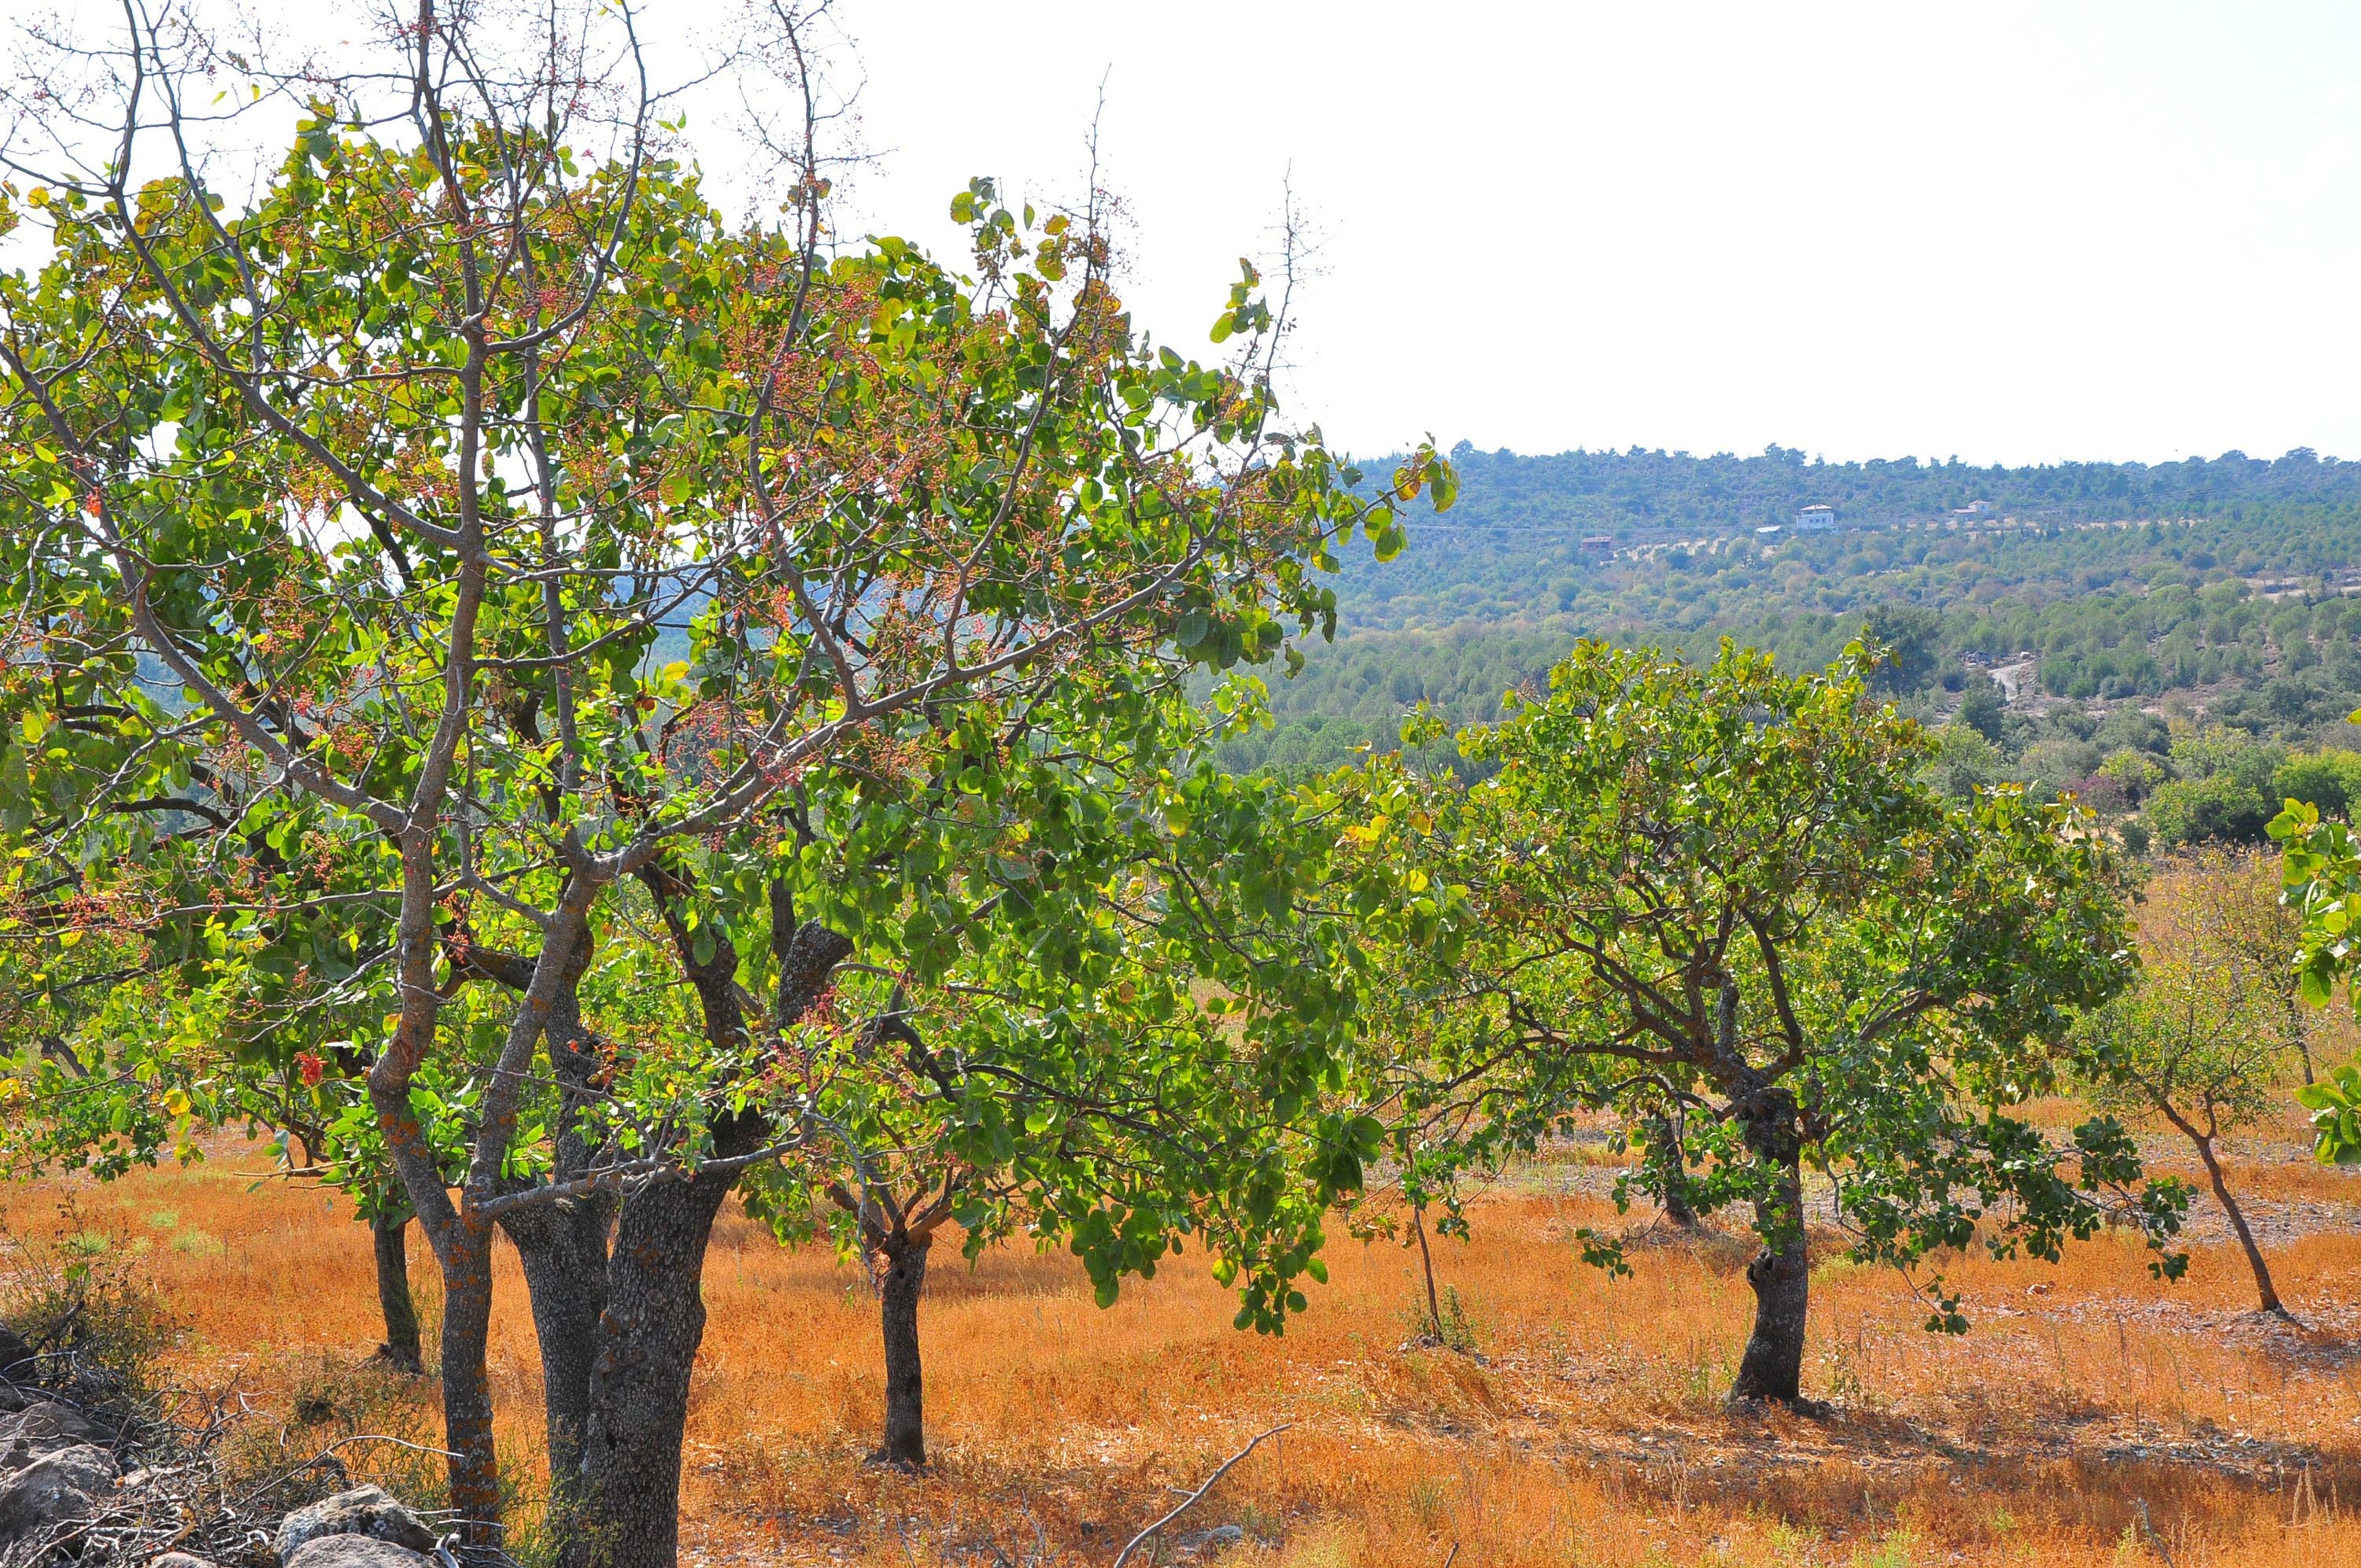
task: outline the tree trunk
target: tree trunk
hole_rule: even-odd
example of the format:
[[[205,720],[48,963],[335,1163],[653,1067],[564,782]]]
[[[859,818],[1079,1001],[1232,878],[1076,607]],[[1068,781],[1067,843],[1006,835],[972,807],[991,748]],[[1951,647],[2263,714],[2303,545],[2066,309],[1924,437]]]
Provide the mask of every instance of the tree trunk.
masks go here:
[[[2191,1136],[2207,1172],[2213,1193],[2221,1204],[2246,1255],[2257,1284],[2260,1310],[2284,1317],[2288,1315],[2275,1289],[2265,1261],[2242,1211],[2227,1187],[2210,1136]]]
[[[711,1227],[735,1174],[680,1179],[650,1185],[623,1203],[609,1269],[607,1306],[600,1320],[590,1379],[582,1505],[586,1561],[596,1568],[671,1568],[676,1560],[679,1480],[689,1380],[706,1319],[699,1281]],[[724,1157],[758,1146],[765,1129],[757,1123],[751,1140],[742,1133],[716,1139]]]
[[[470,1561],[499,1562],[501,1545],[501,1502],[493,1431],[493,1408],[486,1361],[492,1298],[489,1227],[464,1214],[453,1229],[449,1255],[439,1258],[445,1286],[440,1357],[450,1481],[449,1506],[459,1521]]]
[[[533,1317],[543,1371],[549,1484],[545,1528],[556,1549],[556,1568],[582,1568],[587,1559],[583,1534],[574,1527],[584,1487],[584,1458],[599,1321],[608,1299],[608,1242],[617,1206],[613,1193],[595,1192],[509,1212],[501,1224],[517,1249]],[[598,1062],[596,1044],[581,1020],[577,985],[590,956],[588,942],[551,1009],[545,1039],[562,1098],[553,1140],[552,1182],[577,1180],[588,1173],[593,1151],[583,1135],[582,1123]]]
[[[1670,1117],[1660,1114],[1650,1119],[1646,1133],[1653,1150],[1661,1151],[1663,1169],[1658,1198],[1665,1218],[1683,1230],[1696,1230],[1700,1221],[1686,1197],[1686,1159]]]
[[[917,1327],[919,1303],[930,1249],[930,1237],[908,1238],[888,1238],[880,1248],[885,1261],[881,1284],[883,1335],[886,1375],[884,1443],[873,1457],[873,1461],[915,1469],[925,1465],[922,1371]]]
[[[378,1354],[399,1370],[414,1375],[423,1373],[423,1352],[419,1324],[409,1280],[406,1245],[410,1216],[405,1213],[396,1218],[379,1217],[372,1223],[378,1288],[386,1335]]]
[[[579,1568],[583,1559],[579,1533],[570,1527],[583,1486],[584,1438],[589,1425],[591,1381],[598,1343],[599,1321],[607,1301],[607,1234],[613,1210],[611,1199],[589,1198],[519,1211],[504,1217],[503,1227],[516,1246],[528,1293],[542,1363],[549,1481],[546,1529],[557,1546],[557,1568]]]
[[[2314,1068],[2309,1046],[2309,1032],[2301,1001],[2291,994],[2287,1001],[2290,1036],[2298,1048],[2304,1084],[2309,1085],[2315,1083]]]
[[[1441,1320],[1438,1296],[1428,1240],[1422,1223],[1423,1205],[1413,1205],[1413,1221],[1414,1234],[1419,1245],[1425,1290],[1430,1310],[1430,1332],[1437,1347],[1447,1345],[1448,1338]]]
[[[677,1509],[682,1443],[690,1376],[706,1319],[699,1283],[711,1226],[738,1178],[735,1170],[653,1181],[622,1202],[608,1273],[608,1294],[591,1376],[580,1519],[587,1568],[674,1568],[677,1553]],[[782,941],[777,1016],[783,1025],[799,1018],[827,986],[831,971],[852,951],[845,937],[810,921]],[[747,1037],[734,979],[738,957],[730,942],[720,940],[707,962],[684,962],[716,1048],[736,1049]],[[752,1111],[715,1124],[713,1155],[721,1160],[753,1153],[772,1136],[769,1123]],[[684,956],[694,951],[673,903],[667,873],[652,867],[642,871]]]
[[[1803,1194],[1799,1154],[1791,1148],[1785,1151],[1775,1196],[1757,1204],[1758,1222],[1767,1239],[1746,1273],[1756,1298],[1756,1318],[1730,1396],[1733,1399],[1771,1399],[1791,1404],[1798,1402],[1807,1317],[1809,1271],[1803,1209]]]

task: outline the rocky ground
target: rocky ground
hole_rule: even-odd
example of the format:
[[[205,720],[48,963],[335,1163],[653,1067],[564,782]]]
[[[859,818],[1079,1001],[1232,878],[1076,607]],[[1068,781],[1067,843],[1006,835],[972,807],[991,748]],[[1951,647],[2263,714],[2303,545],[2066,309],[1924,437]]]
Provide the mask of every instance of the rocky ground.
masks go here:
[[[228,1484],[213,1462],[206,1433],[158,1420],[68,1353],[46,1351],[0,1324],[0,1568],[41,1568],[71,1563],[86,1568],[457,1568],[445,1539],[415,1513],[373,1486],[348,1489],[286,1512],[268,1530],[256,1510],[275,1488],[270,1481],[241,1487]]]

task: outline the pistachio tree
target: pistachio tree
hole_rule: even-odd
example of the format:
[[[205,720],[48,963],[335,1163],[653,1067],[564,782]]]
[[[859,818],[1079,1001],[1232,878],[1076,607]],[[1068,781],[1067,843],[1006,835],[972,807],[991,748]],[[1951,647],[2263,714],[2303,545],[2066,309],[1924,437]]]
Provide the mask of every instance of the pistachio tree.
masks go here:
[[[1807,1172],[1823,1182],[1817,1212],[1850,1231],[1855,1256],[1908,1266],[1971,1244],[2051,1257],[2128,1201],[2158,1246],[2176,1223],[2181,1194],[2168,1183],[2130,1197],[2138,1160],[2119,1122],[2094,1116],[2059,1147],[2013,1108],[2058,1086],[2075,1056],[2073,1016],[2118,992],[2134,972],[2121,885],[2103,840],[2070,806],[2037,807],[2006,790],[1950,808],[1920,782],[1925,737],[1871,694],[1860,649],[1824,674],[1784,674],[1765,654],[1726,645],[1709,663],[1585,641],[1497,725],[1462,733],[1461,749],[1489,775],[1465,790],[1380,765],[1339,784],[1340,844],[1359,874],[1401,877],[1408,917],[1384,944],[1389,983],[1367,991],[1411,1049],[1389,1123],[1422,1182],[1530,1148],[1578,1113],[1606,1113],[1641,1156],[1639,1180],[1706,1213],[1742,1205],[1761,1245],[1746,1273],[1755,1310],[1732,1397],[1798,1401],[1809,1298]],[[1963,1329],[1960,1302],[1936,1278],[1930,1327]],[[1592,1261],[1624,1266],[1614,1242],[1591,1236]]]
[[[2167,866],[2148,884],[2140,921],[2142,968],[2136,984],[2089,1015],[2078,1025],[2099,1069],[2083,1087],[2087,1096],[2101,1108],[2168,1125],[2189,1141],[2254,1276],[2260,1311],[2286,1316],[2259,1244],[2226,1179],[2218,1140],[2268,1114],[2280,1080],[2292,1076],[2298,1055],[2284,1000],[2290,970],[2283,955],[2257,952],[2250,936],[2257,865],[2213,855]]]
[[[555,1538],[568,1563],[670,1563],[704,1252],[716,1212],[744,1173],[823,1134],[799,1060],[839,1025],[828,1003],[859,939],[822,909],[906,902],[928,940],[978,941],[1010,894],[925,851],[848,870],[875,888],[799,893],[794,869],[840,825],[809,811],[849,780],[887,800],[956,781],[962,800],[1066,750],[1062,734],[1144,715],[1201,668],[1271,661],[1294,635],[1334,629],[1333,543],[1350,530],[1398,549],[1402,506],[1447,472],[1425,448],[1373,493],[1318,437],[1278,422],[1268,375],[1276,319],[1249,268],[1217,318],[1227,358],[1207,365],[1147,341],[1119,298],[1097,194],[1066,213],[1012,208],[979,181],[953,203],[969,250],[954,267],[898,238],[843,244],[807,134],[774,223],[730,224],[668,155],[627,8],[587,5],[563,27],[423,3],[371,59],[269,72],[134,8],[112,46],[72,58],[77,114],[117,115],[101,153],[12,142],[1,223],[43,229],[48,248],[0,280],[0,433],[13,732],[60,770],[12,828],[7,933],[36,960],[79,924],[132,956],[125,995],[166,993],[151,1056],[185,1058],[192,1021],[271,1010],[269,1050],[315,1028],[367,1084],[345,1145],[381,1151],[436,1258],[445,1304],[440,1365],[453,1505],[478,1552],[498,1548],[501,1491],[485,1358],[496,1232],[517,1240],[544,1350]],[[196,109],[228,71],[296,120],[285,154],[258,168],[207,159]],[[185,817],[227,819],[220,846],[266,828],[290,867],[354,866],[355,885],[256,881],[245,857],[173,845]],[[179,924],[148,927],[156,856],[181,856],[202,894],[170,894]]]

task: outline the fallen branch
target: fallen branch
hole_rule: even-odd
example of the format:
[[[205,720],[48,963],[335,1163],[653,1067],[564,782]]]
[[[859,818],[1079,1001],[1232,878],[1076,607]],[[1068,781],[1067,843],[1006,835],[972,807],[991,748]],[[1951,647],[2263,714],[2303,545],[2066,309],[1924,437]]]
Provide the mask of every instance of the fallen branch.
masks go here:
[[[1180,1503],[1132,1538],[1115,1560],[1110,1568],[1123,1568],[1135,1551],[1171,1523],[1205,1497],[1221,1479],[1265,1440],[1290,1429],[1292,1423],[1283,1423],[1259,1434],[1214,1470],[1196,1490],[1188,1494]]]

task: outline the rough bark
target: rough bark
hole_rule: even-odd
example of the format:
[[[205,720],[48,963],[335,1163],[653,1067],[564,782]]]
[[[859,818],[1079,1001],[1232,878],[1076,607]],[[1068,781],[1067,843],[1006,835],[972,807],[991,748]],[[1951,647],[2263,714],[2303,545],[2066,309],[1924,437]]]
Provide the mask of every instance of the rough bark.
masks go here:
[[[583,1459],[584,1559],[597,1568],[671,1568],[676,1560],[679,1476],[689,1378],[706,1321],[699,1279],[711,1226],[735,1176],[681,1179],[650,1186],[623,1203],[609,1269],[607,1306],[599,1321],[589,1385],[589,1414]],[[760,1128],[751,1135],[731,1132],[717,1139],[717,1153],[726,1157],[760,1146]]]
[[[617,1203],[612,1193],[595,1192],[508,1212],[500,1223],[518,1252],[534,1322],[543,1371],[549,1486],[545,1528],[557,1545],[557,1568],[578,1568],[585,1560],[581,1532],[573,1527],[583,1485],[583,1459],[599,1320],[607,1301],[608,1242]],[[584,1135],[584,1119],[598,1063],[596,1043],[581,1018],[577,987],[592,956],[586,940],[551,1005],[544,1038],[561,1098],[553,1135],[552,1182],[573,1181],[589,1173],[595,1151]],[[531,963],[505,955],[479,952],[470,959],[479,972],[518,990],[530,981]]]
[[[493,1431],[493,1407],[486,1360],[492,1301],[491,1227],[465,1214],[446,1232],[445,1245],[438,1250],[445,1296],[439,1357],[450,1480],[449,1506],[461,1526],[471,1560],[498,1561],[501,1541],[501,1502]]]
[[[1758,1206],[1758,1218],[1773,1234],[1748,1266],[1747,1278],[1756,1296],[1756,1316],[1732,1390],[1732,1398],[1771,1399],[1792,1404],[1800,1400],[1800,1379],[1807,1320],[1809,1268],[1801,1212],[1802,1188],[1799,1164],[1789,1164],[1781,1176],[1782,1197]]]
[[[875,1461],[914,1469],[925,1465],[923,1382],[917,1327],[918,1312],[932,1238],[891,1237],[880,1250],[884,1265],[880,1281],[885,1373],[884,1443],[873,1457]]]
[[[557,1544],[559,1568],[580,1568],[580,1539],[570,1524],[583,1484],[584,1437],[589,1424],[590,1387],[598,1341],[598,1325],[607,1299],[607,1240],[613,1210],[612,1200],[599,1195],[518,1211],[503,1217],[503,1227],[516,1245],[531,1306],[542,1361],[549,1476],[547,1528]]]
[[[378,1288],[386,1336],[379,1351],[379,1356],[404,1373],[420,1374],[423,1369],[420,1327],[409,1279],[406,1245],[410,1216],[405,1213],[391,1218],[381,1216],[372,1223]]]
[[[1777,1172],[1771,1192],[1756,1203],[1757,1224],[1764,1244],[1746,1271],[1756,1299],[1756,1317],[1730,1395],[1733,1399],[1770,1399],[1790,1404],[1801,1402],[1800,1381],[1807,1320],[1809,1272],[1801,1174],[1801,1141],[1795,1102],[1784,1091],[1764,1088],[1749,1094],[1740,1110],[1750,1151]]]
[[[735,1170],[650,1182],[621,1203],[590,1381],[580,1514],[584,1562],[591,1568],[673,1568],[677,1557],[677,1510],[682,1442],[690,1376],[706,1320],[699,1278],[713,1221],[738,1178]],[[710,958],[699,962],[677,916],[666,872],[651,867],[642,873],[664,913],[704,1014],[706,1033],[716,1048],[734,1049],[747,1037],[736,984],[737,953],[727,940],[713,943]],[[835,967],[851,955],[851,943],[840,935],[813,921],[798,927],[782,948],[778,1014],[783,1024],[797,1018],[823,992]],[[751,1112],[715,1124],[713,1155],[721,1160],[753,1152],[772,1136],[768,1122]]]

